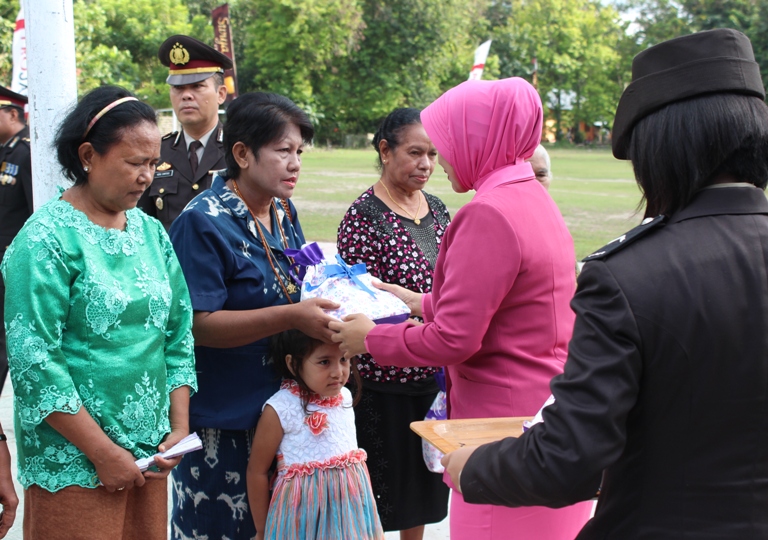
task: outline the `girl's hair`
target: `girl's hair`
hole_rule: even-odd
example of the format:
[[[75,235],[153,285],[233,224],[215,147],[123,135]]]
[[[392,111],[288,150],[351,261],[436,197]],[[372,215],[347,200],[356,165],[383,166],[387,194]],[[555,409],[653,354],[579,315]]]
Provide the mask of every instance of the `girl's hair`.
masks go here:
[[[257,161],[259,150],[264,146],[282,138],[288,125],[293,124],[299,128],[304,144],[310,143],[314,135],[314,129],[306,113],[289,99],[274,93],[253,92],[241,95],[227,107],[227,118],[223,131],[223,142],[227,167],[227,177],[237,179],[240,173],[240,168],[233,156],[232,149],[235,143],[242,142],[253,154]]]
[[[735,94],[709,94],[670,104],[640,120],[633,129],[627,155],[632,163],[637,182],[641,189],[646,206],[645,217],[654,217],[661,214],[669,215],[687,206],[697,191],[713,182],[718,175],[730,174],[738,181],[752,184],[764,190],[768,179],[768,106],[760,98]]]
[[[301,390],[302,403],[305,413],[309,414],[307,407],[312,390],[307,385],[301,375],[304,362],[323,342],[294,329],[291,329],[272,336],[270,350],[272,359],[277,370],[283,378],[295,380]],[[356,358],[350,361],[350,373],[354,381],[355,391],[353,405],[357,404],[361,398],[362,382],[357,367],[357,362]],[[289,369],[286,358],[290,354],[294,364],[295,374]]]
[[[58,160],[62,167],[62,171],[67,178],[73,181],[76,186],[87,183],[87,175],[83,169],[78,150],[83,143],[89,142],[99,155],[103,155],[122,140],[125,130],[146,122],[157,125],[156,113],[150,106],[139,101],[129,101],[121,103],[108,111],[88,130],[88,126],[95,116],[106,107],[119,99],[127,97],[136,97],[130,92],[121,87],[106,85],[90,91],[73,107],[59,126],[54,141]]]
[[[383,166],[379,144],[381,140],[386,140],[389,148],[393,150],[401,143],[401,136],[405,128],[410,125],[421,124],[420,114],[421,110],[414,108],[399,108],[392,111],[381,123],[373,138],[372,144],[378,155],[377,160],[377,169],[381,171]]]

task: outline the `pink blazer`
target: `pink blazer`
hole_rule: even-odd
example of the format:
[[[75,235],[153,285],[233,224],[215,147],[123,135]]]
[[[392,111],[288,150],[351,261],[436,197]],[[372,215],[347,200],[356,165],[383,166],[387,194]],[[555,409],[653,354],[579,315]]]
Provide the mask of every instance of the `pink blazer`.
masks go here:
[[[423,296],[424,324],[378,325],[366,337],[366,348],[381,365],[412,366],[446,366],[449,394],[449,416],[454,419],[534,415],[550,394],[549,380],[562,371],[575,316],[568,305],[575,289],[575,256],[572,239],[557,207],[545,189],[534,178],[524,178],[505,183],[503,177],[484,183],[472,201],[459,210],[444,236],[434,274],[433,292]],[[494,176],[505,173],[501,168]]]

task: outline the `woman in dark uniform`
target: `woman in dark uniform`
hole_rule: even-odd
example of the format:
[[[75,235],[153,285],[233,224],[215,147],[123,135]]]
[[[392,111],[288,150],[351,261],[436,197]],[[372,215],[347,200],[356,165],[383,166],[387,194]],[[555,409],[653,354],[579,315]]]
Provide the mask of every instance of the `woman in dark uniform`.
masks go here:
[[[768,178],[768,109],[761,77],[748,38],[735,30],[718,29],[671,40],[640,53],[633,62],[633,80],[621,98],[614,123],[613,152],[619,159],[630,159],[645,200],[647,221],[587,258],[572,305],[577,316],[564,373],[551,382],[556,403],[544,410],[544,421],[521,436],[474,448],[460,449],[443,459],[467,502],[515,506],[538,505],[560,506],[591,498],[601,488],[595,515],[578,536],[579,540],[598,538],[768,538],[768,223],[768,204],[764,192]]]

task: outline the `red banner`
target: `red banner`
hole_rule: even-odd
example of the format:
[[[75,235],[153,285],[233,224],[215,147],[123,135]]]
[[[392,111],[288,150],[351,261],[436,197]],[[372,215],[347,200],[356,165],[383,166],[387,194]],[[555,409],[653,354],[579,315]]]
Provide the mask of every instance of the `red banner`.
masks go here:
[[[224,76],[224,81],[228,91],[228,95],[225,104],[227,104],[238,96],[237,83],[236,66],[232,38],[228,4],[224,4],[215,8],[211,11],[214,33],[214,48],[231,59],[233,63],[233,68],[225,71]]]

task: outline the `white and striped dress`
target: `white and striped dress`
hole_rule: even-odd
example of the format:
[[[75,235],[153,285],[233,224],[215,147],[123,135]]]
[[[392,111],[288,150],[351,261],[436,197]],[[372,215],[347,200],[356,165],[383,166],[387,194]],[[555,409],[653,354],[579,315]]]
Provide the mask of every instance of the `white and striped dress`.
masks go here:
[[[357,446],[352,398],[348,389],[344,387],[338,396],[327,398],[312,394],[305,412],[299,387],[294,381],[284,381],[280,390],[265,403],[276,410],[284,432],[284,436],[278,450],[278,468],[266,524],[265,539],[283,540],[287,538],[307,540],[383,540],[384,536],[365,463],[366,453]]]

